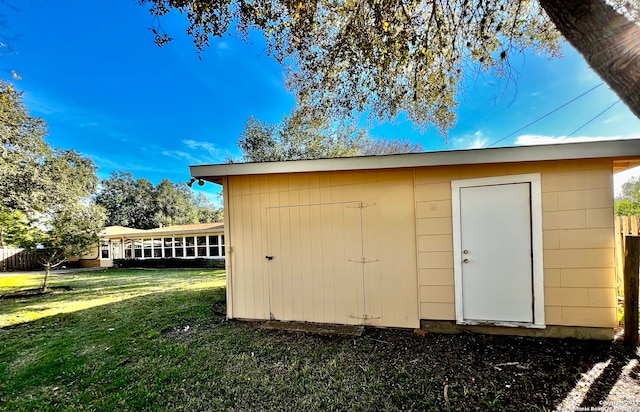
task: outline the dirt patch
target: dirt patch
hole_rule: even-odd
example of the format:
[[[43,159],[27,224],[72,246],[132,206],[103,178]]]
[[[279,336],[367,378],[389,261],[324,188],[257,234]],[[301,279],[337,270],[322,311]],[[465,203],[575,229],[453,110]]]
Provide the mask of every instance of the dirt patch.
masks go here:
[[[364,330],[364,326],[356,325],[322,324],[302,322],[290,322],[270,321],[261,325],[261,328],[266,329],[271,329],[291,331],[327,335],[361,336]]]
[[[295,329],[269,330],[263,338],[276,339],[276,347],[289,348],[286,356],[278,355],[261,364],[260,373],[268,375],[275,381],[285,372],[273,369],[281,362],[286,366],[288,359],[300,359],[311,376],[320,375],[325,383],[328,366],[335,365],[337,387],[327,389],[332,393],[353,386],[361,399],[372,399],[373,410],[434,410],[499,411],[546,410],[575,411],[607,406],[606,411],[622,410],[626,406],[640,412],[640,359],[636,350],[627,348],[619,342],[487,335],[465,332],[457,335],[428,333],[418,333],[412,330],[366,328],[361,336],[316,335]],[[317,353],[335,352],[333,361],[318,358]],[[266,406],[248,398],[246,407],[259,409]],[[372,390],[361,383],[378,381],[379,388]],[[282,405],[283,409],[299,407],[293,400],[291,405]],[[278,393],[279,387],[273,384],[272,393]],[[381,393],[388,394],[382,399],[375,398]],[[262,326],[242,326],[262,330]]]
[[[201,325],[198,324],[191,325],[186,325],[173,328],[166,330],[161,332],[161,334],[164,338],[169,339],[175,341],[180,341],[188,339],[193,332]]]
[[[41,288],[26,289],[13,292],[2,295],[0,295],[0,299],[13,299],[32,298],[44,296],[51,294],[68,291],[72,291],[74,289],[70,286],[49,286],[47,292],[43,292]]]

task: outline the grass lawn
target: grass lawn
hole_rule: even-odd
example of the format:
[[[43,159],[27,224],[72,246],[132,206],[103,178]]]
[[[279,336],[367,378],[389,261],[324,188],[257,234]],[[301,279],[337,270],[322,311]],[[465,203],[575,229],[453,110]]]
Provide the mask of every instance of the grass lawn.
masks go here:
[[[548,410],[605,405],[640,409],[640,368],[637,352],[624,349],[619,343],[474,335],[419,335],[410,330],[366,329],[362,337],[326,336],[262,329],[259,323],[224,320],[224,272],[193,270],[110,270],[52,275],[50,286],[68,285],[74,289],[38,297],[0,300],[0,410],[131,410],[196,411],[205,410],[356,410],[360,411],[399,410]],[[0,294],[38,285],[41,278],[0,274]]]

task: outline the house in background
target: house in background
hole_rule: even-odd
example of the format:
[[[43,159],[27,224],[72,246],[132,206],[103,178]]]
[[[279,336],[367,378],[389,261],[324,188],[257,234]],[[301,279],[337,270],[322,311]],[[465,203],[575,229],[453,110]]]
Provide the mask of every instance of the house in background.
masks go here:
[[[330,323],[429,329],[467,329],[498,333],[610,338],[618,325],[617,314],[613,205],[613,174],[640,164],[640,140],[583,143],[283,162],[191,166],[192,177],[222,185],[224,194],[227,285],[227,314],[228,318]]]
[[[77,261],[81,267],[112,267],[114,260],[121,259],[129,260],[166,259],[172,258],[179,259],[225,259],[225,249],[224,222],[209,223],[169,226],[146,230],[137,229],[119,226],[110,226],[103,229],[100,233],[101,242],[92,253],[85,255]]]

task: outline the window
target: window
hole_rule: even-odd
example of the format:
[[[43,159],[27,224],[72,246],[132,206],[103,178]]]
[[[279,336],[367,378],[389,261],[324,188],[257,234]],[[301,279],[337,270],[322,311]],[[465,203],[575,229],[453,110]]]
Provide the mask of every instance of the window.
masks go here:
[[[162,258],[162,240],[160,239],[153,239],[152,242],[153,257],[156,258]]]
[[[108,242],[104,242],[101,244],[100,251],[100,258],[103,259],[109,259],[109,244]]]
[[[200,257],[206,257],[207,255],[206,240],[206,236],[198,236],[197,238],[196,236],[197,250],[197,256]]]
[[[175,249],[175,257],[182,257],[184,256],[184,252],[183,245],[184,239],[181,237],[176,237],[174,241]]]
[[[152,257],[152,243],[151,239],[144,239],[143,244],[144,252],[144,256],[145,258],[149,258]]]
[[[195,255],[195,239],[193,236],[192,236],[185,237],[186,252],[186,256],[189,257],[194,257]]]
[[[209,238],[209,257],[225,257],[224,242],[224,235],[211,235],[207,238]]]
[[[209,237],[209,256],[212,257],[216,257],[220,256],[219,251],[219,236],[217,235],[212,235],[210,236]]]
[[[134,257],[137,258],[141,258],[142,256],[142,248],[143,244],[141,239],[136,239],[133,241],[134,247]]]
[[[132,241],[130,240],[125,240],[124,243],[124,253],[125,259],[131,259],[132,257]]]
[[[173,239],[171,238],[165,238],[163,239],[164,251],[164,257],[167,258],[172,258],[173,256]]]

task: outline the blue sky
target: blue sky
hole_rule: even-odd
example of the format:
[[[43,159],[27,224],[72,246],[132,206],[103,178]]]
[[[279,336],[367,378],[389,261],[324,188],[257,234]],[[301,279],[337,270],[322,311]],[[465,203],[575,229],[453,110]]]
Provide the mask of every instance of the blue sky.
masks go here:
[[[154,45],[151,31],[152,16],[134,0],[112,0],[108,2],[22,0],[10,2],[17,10],[5,9],[10,30],[17,37],[10,42],[13,51],[2,48],[2,76],[26,92],[23,99],[33,115],[44,118],[49,126],[48,140],[54,147],[73,148],[93,159],[99,168],[99,177],[108,177],[112,170],[123,170],[156,183],[165,177],[175,182],[190,180],[188,165],[224,162],[225,158],[240,155],[236,143],[250,114],[262,121],[277,122],[293,108],[294,100],[284,87],[283,70],[267,53],[260,34],[253,35],[248,44],[234,35],[214,40],[211,47],[199,57],[189,37],[184,32],[187,18],[177,14],[165,17],[161,24],[176,40],[163,48]],[[487,76],[468,79],[458,114],[458,122],[446,141],[433,130],[421,135],[408,121],[375,125],[370,131],[373,136],[408,139],[421,143],[428,151],[486,147],[602,82],[576,52],[566,45],[564,58],[550,60],[544,56],[526,55],[513,59],[516,81],[509,83]],[[571,136],[567,136],[619,99],[603,84],[582,98],[496,145],[507,146],[605,138],[640,138],[640,120],[621,102]],[[198,189],[210,194],[220,191],[215,185],[210,184]],[[15,70],[23,79],[11,79],[10,70]],[[617,178],[618,185],[631,174]]]

